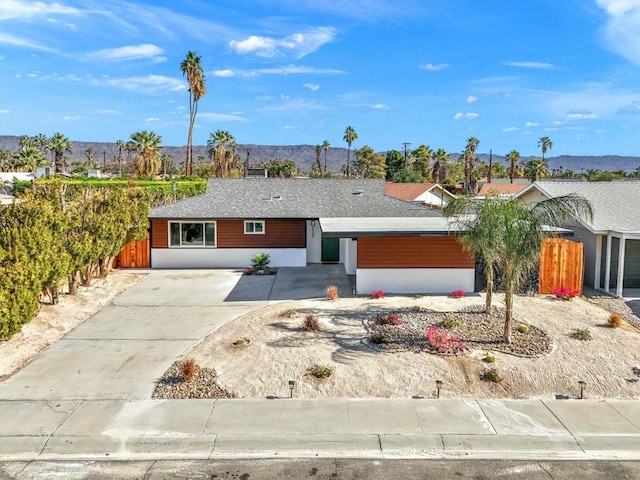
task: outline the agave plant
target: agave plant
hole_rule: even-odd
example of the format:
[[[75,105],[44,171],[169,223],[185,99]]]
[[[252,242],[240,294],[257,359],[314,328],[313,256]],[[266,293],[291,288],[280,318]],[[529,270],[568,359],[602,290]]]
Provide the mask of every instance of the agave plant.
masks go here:
[[[264,270],[268,268],[270,261],[270,255],[262,252],[254,253],[254,256],[251,261],[252,268],[256,270]]]

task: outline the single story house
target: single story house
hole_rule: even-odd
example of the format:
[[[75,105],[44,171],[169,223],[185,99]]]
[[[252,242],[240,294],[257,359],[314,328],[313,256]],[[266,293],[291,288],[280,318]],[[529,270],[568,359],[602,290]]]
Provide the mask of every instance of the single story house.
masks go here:
[[[625,291],[640,288],[640,181],[595,182],[567,181],[537,181],[518,194],[518,198],[527,203],[533,203],[550,198],[570,194],[579,194],[591,202],[594,212],[593,221],[584,221],[568,226],[574,233],[574,238],[583,242],[585,255],[585,264],[584,285],[621,297],[626,296]]]
[[[391,293],[449,293],[454,290],[474,291],[475,262],[473,257],[465,253],[440,212],[385,195],[385,180],[369,179],[247,178],[242,179],[210,179],[205,194],[152,209],[150,215],[151,268],[241,268],[247,266],[256,252],[269,253],[273,267],[301,267],[314,263],[331,262],[343,264],[346,274],[355,275],[356,289],[360,294],[379,289]]]
[[[482,184],[476,196],[479,198],[485,198],[490,193],[492,193],[507,197],[511,197],[515,196],[530,185],[530,181],[525,183],[519,182],[518,183],[486,182]]]
[[[420,204],[428,207],[440,209],[444,208],[448,202],[455,198],[455,195],[444,189],[442,185],[435,183],[399,183],[387,182],[385,186],[385,191],[388,196],[403,200]]]

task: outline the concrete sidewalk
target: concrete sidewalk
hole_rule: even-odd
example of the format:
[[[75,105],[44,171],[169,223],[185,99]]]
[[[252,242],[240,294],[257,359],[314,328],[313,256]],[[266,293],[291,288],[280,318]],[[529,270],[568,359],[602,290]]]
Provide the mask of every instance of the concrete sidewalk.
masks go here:
[[[261,458],[410,458],[443,459],[449,458],[582,460],[589,459],[640,460],[640,402],[620,400],[597,401],[585,400],[552,400],[548,401],[433,399],[295,399],[101,401],[97,400],[68,401],[0,401],[3,420],[0,426],[0,461],[59,460],[107,460]]]

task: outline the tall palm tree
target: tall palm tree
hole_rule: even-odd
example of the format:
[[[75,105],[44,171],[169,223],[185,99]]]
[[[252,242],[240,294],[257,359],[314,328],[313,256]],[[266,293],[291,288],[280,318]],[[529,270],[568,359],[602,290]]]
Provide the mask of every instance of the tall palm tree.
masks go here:
[[[440,148],[435,152],[434,157],[434,162],[431,175],[433,183],[439,183],[445,179],[440,177],[442,177],[441,172],[446,164],[449,158],[448,153],[444,149]]]
[[[324,167],[323,172],[326,176],[327,170],[327,153],[330,147],[330,144],[328,140],[324,140],[322,144],[322,147],[324,151]]]
[[[413,169],[418,172],[426,180],[431,177],[431,162],[435,154],[435,152],[427,145],[422,144],[413,152],[412,157],[416,158],[413,164]]]
[[[467,195],[475,195],[476,182],[474,177],[474,173],[476,162],[475,152],[480,142],[477,138],[472,136],[468,140],[463,154],[464,162],[464,174],[465,178],[463,191]]]
[[[553,142],[552,141],[548,136],[543,136],[545,137],[541,137],[538,141],[538,147],[541,148],[542,156],[542,160],[544,164],[545,161],[545,153],[549,150],[551,150],[553,146]]]
[[[513,323],[513,302],[514,294],[538,262],[543,240],[551,235],[546,226],[559,226],[581,219],[591,220],[593,216],[592,206],[584,197],[574,194],[548,199],[532,205],[524,204],[512,197],[505,198],[495,194],[490,194],[483,200],[473,197],[459,197],[451,201],[444,209],[445,216],[455,217],[454,223],[461,227],[464,232],[461,239],[465,248],[475,250],[489,266],[499,272],[505,291],[505,322],[503,339],[507,343],[511,343]]]
[[[319,175],[322,176],[322,163],[321,158],[322,146],[318,144],[314,146],[315,157],[316,155],[315,164],[315,165]]]
[[[186,76],[189,86],[189,125],[187,145],[187,153],[185,165],[185,171],[186,175],[191,175],[192,171],[192,150],[193,130],[197,113],[198,102],[206,93],[206,86],[204,78],[204,72],[200,63],[201,57],[197,56],[195,52],[189,51],[180,66],[183,76]]]
[[[24,171],[31,172],[35,171],[36,167],[40,166],[46,163],[45,159],[42,155],[40,150],[35,146],[22,146],[13,156],[13,169],[17,171]]]
[[[135,146],[138,153],[136,160],[136,170],[139,175],[144,176],[149,176],[156,175],[159,171],[161,162],[160,151],[162,149],[161,136],[149,131],[145,130],[144,131],[133,133],[130,138]]]
[[[41,133],[34,138],[36,145],[39,149],[40,150],[43,157],[44,158],[46,158],[47,153],[50,148],[50,143],[49,139],[45,134]]]
[[[118,139],[115,144],[117,149],[117,158],[119,175],[122,175],[122,153],[126,146],[125,141]]]
[[[65,152],[72,153],[72,142],[65,136],[59,132],[55,132],[49,141],[50,145],[50,149],[54,152],[55,156],[55,174],[62,173],[64,169],[64,156]]]
[[[348,154],[346,168],[346,176],[349,177],[350,175],[350,150],[352,145],[354,141],[358,139],[358,136],[353,126],[347,126],[344,133],[343,140],[347,143],[348,147]]]
[[[19,140],[19,148],[27,148],[36,147],[37,145],[35,139],[30,137],[27,135],[22,135]]]
[[[510,163],[509,173],[510,183],[514,183],[513,182],[515,175],[515,170],[516,164],[520,158],[520,153],[515,150],[511,150],[506,156]]]
[[[94,149],[90,148],[85,150],[85,154],[87,159],[87,164],[88,168],[93,168],[94,166],[94,156],[95,152]]]

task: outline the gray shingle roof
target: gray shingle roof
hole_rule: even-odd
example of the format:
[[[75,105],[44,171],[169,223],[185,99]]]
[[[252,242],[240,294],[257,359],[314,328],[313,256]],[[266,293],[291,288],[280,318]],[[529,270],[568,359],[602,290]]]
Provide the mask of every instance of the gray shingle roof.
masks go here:
[[[539,181],[532,184],[548,197],[553,197],[575,193],[580,194],[590,201],[594,210],[594,217],[592,222],[587,224],[594,232],[610,231],[632,233],[640,233],[640,181],[592,182],[561,182]]]
[[[440,212],[417,206],[408,202],[385,196],[385,180],[371,179],[319,179],[297,178],[290,179],[258,178],[244,179],[209,179],[206,194],[182,200],[172,204],[151,209],[149,218],[183,218],[195,219],[244,218],[291,218],[376,217],[434,217],[441,216]]]

